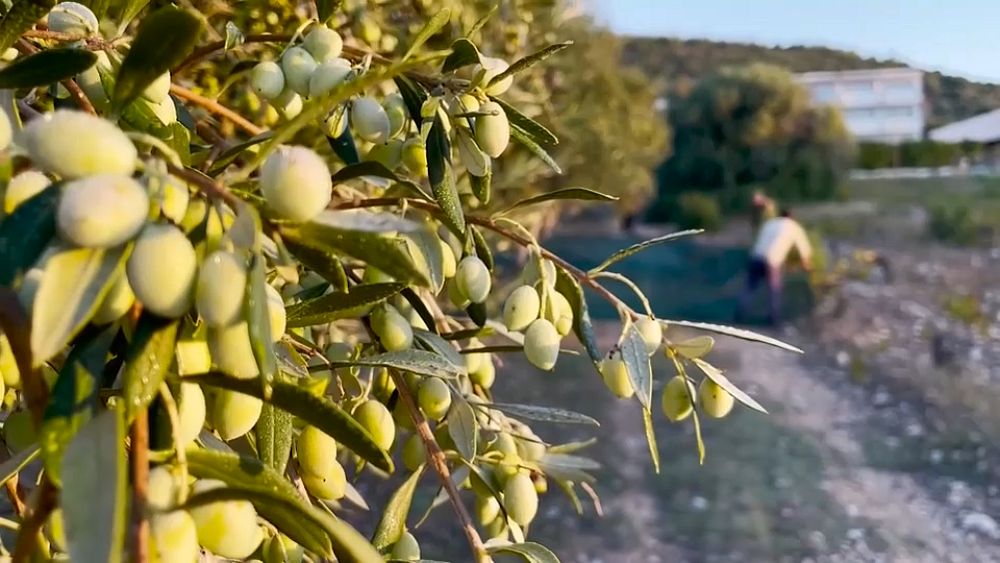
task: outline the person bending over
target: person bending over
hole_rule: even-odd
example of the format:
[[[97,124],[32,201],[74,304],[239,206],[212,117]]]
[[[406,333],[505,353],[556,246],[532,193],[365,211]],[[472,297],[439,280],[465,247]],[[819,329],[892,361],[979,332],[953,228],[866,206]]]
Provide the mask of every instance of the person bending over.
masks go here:
[[[749,259],[746,284],[739,298],[736,314],[736,322],[742,322],[755,290],[766,281],[769,307],[768,321],[774,325],[780,324],[782,307],[783,270],[793,248],[797,250],[803,267],[807,272],[811,270],[812,247],[805,231],[799,223],[791,217],[791,213],[786,209],[782,209],[779,215],[764,222],[759,231]]]

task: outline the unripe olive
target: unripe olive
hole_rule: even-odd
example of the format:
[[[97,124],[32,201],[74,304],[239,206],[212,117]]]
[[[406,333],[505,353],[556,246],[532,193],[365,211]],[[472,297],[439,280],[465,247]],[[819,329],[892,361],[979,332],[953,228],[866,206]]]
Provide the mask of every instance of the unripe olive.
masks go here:
[[[161,465],[151,469],[148,476],[147,497],[147,502],[149,506],[158,510],[166,510],[174,506],[177,502],[177,481],[167,466]]]
[[[485,526],[497,518],[500,513],[500,504],[493,495],[486,495],[484,496],[477,496],[475,502],[475,512],[477,520],[480,524]]]
[[[421,409],[427,417],[433,420],[441,420],[445,415],[450,407],[452,399],[450,389],[444,381],[435,377],[428,377],[421,382],[418,391],[418,402]]]
[[[402,154],[402,160],[403,164],[410,173],[418,177],[426,177],[428,173],[426,149],[422,140],[419,136],[415,136],[406,140],[403,145]]]
[[[572,307],[569,302],[563,294],[557,291],[550,291],[548,304],[545,317],[552,322],[560,336],[565,336],[572,331],[573,323],[573,314]]]
[[[79,111],[60,109],[33,120],[24,129],[23,142],[32,160],[37,166],[57,174],[66,180],[102,174],[114,174],[128,177],[134,172],[137,156],[136,149],[128,137],[110,121]]]
[[[652,356],[661,345],[663,336],[662,328],[657,320],[646,317],[644,317],[635,322],[635,326],[639,332],[645,344],[646,351],[648,355]]]
[[[426,460],[426,451],[422,441],[417,434],[411,434],[406,440],[403,445],[401,456],[405,467],[410,471],[414,471],[422,465]]]
[[[392,415],[383,404],[375,400],[369,400],[357,407],[354,413],[355,418],[369,433],[377,445],[387,451],[391,446],[395,438],[395,425]]]
[[[155,104],[159,104],[165,101],[169,96],[169,92],[171,84],[171,75],[168,70],[158,77],[144,89],[142,96]]]
[[[263,98],[270,100],[278,97],[283,91],[285,87],[285,79],[284,74],[280,66],[276,63],[272,61],[264,61],[259,63],[252,69],[250,77],[251,88],[259,95]]]
[[[489,450],[500,452],[506,457],[517,457],[517,449],[515,440],[508,432],[500,432],[496,434],[494,441],[490,445]]]
[[[317,428],[311,425],[304,428],[296,440],[296,450],[299,463],[303,471],[315,475],[327,475],[331,470],[332,465],[336,463],[337,445],[335,440]]]
[[[238,378],[247,379],[256,377],[259,372],[250,341],[249,328],[246,322],[238,322],[231,325],[217,328],[210,327],[207,333],[207,339],[213,363],[219,371]]]
[[[421,559],[420,550],[418,543],[414,536],[409,531],[404,531],[398,541],[394,544],[390,554],[390,559],[402,561],[417,561]]]
[[[476,352],[478,353],[466,353],[462,355],[467,372],[471,373],[477,371],[488,358],[488,354],[486,353]],[[483,347],[482,342],[475,338],[471,338],[466,349],[475,349]]]
[[[198,437],[205,423],[207,410],[204,394],[200,386],[192,383],[181,383],[178,401],[178,413],[180,425],[178,432],[178,437],[181,442],[177,447],[183,447],[191,443]]]
[[[15,60],[20,54],[20,53],[15,47],[9,48],[0,55],[0,61],[7,62],[11,62]]]
[[[310,79],[309,90],[309,96],[314,97],[321,96],[331,91],[345,81],[351,72],[351,63],[345,59],[335,58],[320,64],[313,73]]]
[[[108,291],[91,320],[91,322],[97,325],[101,325],[111,323],[125,315],[134,303],[135,297],[128,283],[126,276],[123,271]]]
[[[6,214],[12,213],[20,204],[41,192],[51,184],[51,180],[42,173],[34,170],[26,170],[14,176],[9,182],[4,193],[3,209]]]
[[[521,526],[526,526],[534,519],[538,508],[538,494],[528,473],[520,472],[508,479],[504,487],[504,505],[510,518]]]
[[[208,205],[205,199],[201,198],[196,198],[190,200],[185,212],[184,217],[177,223],[185,233],[189,233],[202,224],[207,214],[208,209]]]
[[[316,61],[321,62],[336,58],[340,56],[343,48],[343,42],[342,38],[338,32],[323,25],[317,25],[307,34],[303,42],[304,48],[313,56]]]
[[[301,96],[286,85],[286,87],[277,98],[271,100],[272,105],[284,119],[289,120],[293,119],[301,113],[304,104]]]
[[[0,333],[0,375],[2,375],[4,386],[13,389],[19,389],[21,386],[21,379],[18,366],[9,341],[5,334]]]
[[[388,351],[395,351],[407,349],[412,346],[413,336],[412,328],[405,318],[401,315],[390,305],[375,308],[371,315],[371,321],[372,329],[378,337],[384,348]]]
[[[166,513],[156,513],[150,519],[150,542],[149,559],[151,563],[167,563],[192,562],[198,559],[199,553],[197,528],[194,520],[190,514],[182,510],[177,510]]]
[[[177,318],[183,315],[191,306],[197,266],[196,252],[190,242],[178,228],[172,225],[149,224],[142,231],[127,262],[128,282],[136,297],[148,311],[163,317]]]
[[[357,29],[355,35],[370,46],[376,46],[382,37],[382,31],[377,22],[367,15],[362,15],[357,24]]]
[[[22,410],[11,413],[4,422],[3,429],[3,437],[11,453],[17,453],[33,445],[37,440],[37,436],[30,412]]]
[[[478,385],[484,389],[488,389],[494,384],[496,373],[496,369],[491,357],[488,356],[479,366],[477,370],[469,372],[470,381],[474,384]]]
[[[281,65],[285,78],[287,86],[300,95],[305,96],[309,96],[309,84],[311,76],[317,67],[317,62],[307,50],[301,47],[291,47],[284,52],[281,61]]]
[[[6,112],[0,112],[0,150],[6,150],[10,145],[13,139],[13,129]]]
[[[717,418],[722,418],[730,413],[735,403],[734,397],[722,387],[710,379],[706,378],[700,385],[698,391],[698,400],[703,412],[712,417]]]
[[[457,266],[455,280],[459,293],[473,303],[481,303],[485,301],[489,294],[492,282],[489,270],[480,258],[473,256],[465,256]]]
[[[128,176],[105,174],[67,182],[57,209],[57,225],[62,238],[78,246],[100,248],[108,248],[120,245],[135,236],[145,223],[149,209],[149,199],[143,186]]]
[[[61,508],[55,508],[50,515],[45,527],[45,532],[47,537],[58,550],[65,552],[67,543],[66,539],[63,515]]]
[[[538,293],[533,286],[523,285],[514,290],[507,299],[503,309],[503,321],[508,330],[519,331],[526,329],[539,316],[541,301]]]
[[[153,195],[164,217],[176,224],[181,224],[185,217],[190,199],[190,194],[187,186],[183,181],[172,175],[169,175],[155,181],[156,190]]]
[[[332,195],[332,183],[329,169],[325,161],[313,150],[303,146],[281,146],[266,159],[261,169],[260,180],[261,190],[270,208],[283,218],[295,221],[308,221],[320,213],[330,202]]]
[[[476,70],[484,69],[484,75],[481,83],[484,90],[489,95],[496,96],[504,93],[512,86],[513,76],[509,76],[493,85],[489,85],[491,80],[509,68],[509,64],[504,59],[480,56],[480,65],[477,65]]]
[[[457,271],[456,276],[446,282],[446,289],[449,301],[451,302],[453,306],[459,309],[465,309],[471,302],[462,292],[457,281]]]
[[[555,365],[558,357],[561,338],[552,323],[544,319],[536,319],[524,333],[524,351],[527,358],[532,364],[543,370],[551,370]]]
[[[455,142],[457,146],[461,163],[465,168],[469,175],[477,177],[483,177],[490,173],[492,166],[490,158],[480,148],[470,134],[463,131],[457,134]]]
[[[360,97],[353,101],[351,109],[351,122],[357,135],[364,140],[374,143],[383,143],[389,138],[390,126],[389,118],[381,104],[372,97]]]
[[[249,501],[236,500],[210,503],[192,508],[189,512],[195,523],[199,543],[214,554],[222,557],[234,559],[245,559],[256,550],[264,537],[256,521],[256,512]],[[194,483],[193,490],[195,494],[225,486],[222,481],[203,479]]]
[[[445,279],[451,278],[455,276],[457,268],[457,261],[452,247],[444,239],[439,239],[441,248],[442,258],[442,274]]]
[[[397,401],[392,411],[392,417],[396,427],[402,429],[413,432],[417,429],[408,410],[402,402],[403,401]]]
[[[293,541],[279,531],[276,535],[265,540],[264,554],[263,563],[302,563],[305,553],[304,548]]]
[[[497,517],[492,521],[485,525],[483,531],[486,539],[493,539],[502,538],[506,540],[508,530],[507,523],[503,517]]]
[[[515,438],[518,454],[524,460],[533,462],[539,460],[545,455],[547,448],[546,444],[539,438],[533,434],[529,434],[528,436],[524,437],[519,436]]]
[[[268,284],[265,288],[267,296],[267,303],[270,327],[270,333],[273,342],[279,342],[282,338],[285,332],[287,324],[287,315],[282,297],[278,291]]]
[[[338,500],[344,497],[346,493],[347,482],[345,470],[339,462],[334,459],[328,468],[325,474],[315,474],[304,472],[301,475],[304,484],[309,492],[315,497],[326,500]]]
[[[451,114],[471,113],[478,112],[480,108],[480,103],[477,97],[470,94],[462,94],[454,99],[450,104]],[[457,118],[458,125],[465,128],[469,128],[469,118]]]
[[[599,366],[603,381],[610,390],[619,398],[629,398],[634,395],[634,390],[628,375],[625,362],[619,358],[613,357],[601,361]]]
[[[394,92],[385,97],[383,101],[383,107],[389,119],[390,126],[389,131],[389,137],[394,137],[401,133],[406,123],[407,115],[407,108],[401,94]]]
[[[206,341],[202,340],[178,340],[176,347],[176,357],[178,372],[181,376],[206,373],[211,370],[212,361],[209,347]]]
[[[90,36],[97,34],[99,30],[99,22],[95,14],[87,6],[74,2],[62,2],[57,4],[52,8],[47,17],[47,25],[49,30],[57,32]]]
[[[533,283],[542,279],[541,272],[545,274],[545,283],[552,288],[555,284],[557,276],[557,271],[553,262],[545,257],[541,260],[541,271],[539,269],[539,260],[535,259],[528,260],[524,269],[523,279],[528,283]]]
[[[112,65],[110,59],[104,50],[94,52],[97,57],[97,63],[76,76],[76,81],[86,95],[97,109],[103,112],[108,110],[110,105],[110,101],[101,81],[99,69],[107,71],[112,71]]]
[[[703,335],[688,339],[678,343],[673,344],[673,348],[676,353],[682,356],[690,359],[701,358],[708,354],[714,346],[714,340],[711,336]]]
[[[480,111],[486,114],[477,117],[475,136],[478,145],[486,154],[494,158],[499,157],[509,144],[510,136],[510,128],[507,116],[500,105],[489,100],[481,105]]]
[[[671,379],[664,387],[661,406],[666,417],[673,422],[681,421],[690,416],[693,411],[693,405],[691,397],[695,396],[695,389],[693,384],[684,377],[678,375]]]
[[[263,404],[261,400],[255,397],[238,393],[233,391],[221,390],[213,394],[210,415],[210,423],[224,441],[229,441],[244,435],[252,429],[259,418]]]
[[[379,162],[389,170],[392,171],[400,166],[402,159],[402,151],[403,145],[402,141],[395,139],[391,139],[385,143],[373,145],[365,157],[365,161],[372,161]]]
[[[349,122],[347,108],[344,104],[334,109],[326,119],[324,123],[324,132],[328,137],[337,138],[341,136],[345,131]]]
[[[240,319],[243,308],[247,279],[245,262],[232,252],[218,250],[209,255],[201,264],[195,295],[195,303],[199,314],[208,326],[219,328],[228,326],[235,323]]]

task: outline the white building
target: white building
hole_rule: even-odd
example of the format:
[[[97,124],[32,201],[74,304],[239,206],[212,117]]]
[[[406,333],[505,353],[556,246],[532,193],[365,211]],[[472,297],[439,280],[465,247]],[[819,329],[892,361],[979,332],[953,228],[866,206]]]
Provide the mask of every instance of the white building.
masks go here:
[[[975,142],[985,144],[993,144],[1000,141],[1000,109],[998,109],[971,117],[963,120],[957,121],[929,131],[929,136],[932,140],[947,143]]]
[[[909,68],[887,68],[852,71],[827,71],[809,72],[796,75],[796,79],[808,88],[815,103],[822,105],[830,105],[840,108],[848,128],[857,140],[891,143],[923,139],[925,123],[925,101],[923,89],[923,71]]]

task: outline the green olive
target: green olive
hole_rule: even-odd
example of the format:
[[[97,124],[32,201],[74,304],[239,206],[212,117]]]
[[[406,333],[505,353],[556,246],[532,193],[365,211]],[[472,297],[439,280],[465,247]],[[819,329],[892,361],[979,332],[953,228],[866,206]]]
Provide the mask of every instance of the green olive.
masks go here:
[[[269,100],[274,99],[281,95],[285,87],[285,76],[280,66],[276,63],[272,61],[264,61],[257,64],[251,72],[250,78],[251,88],[259,95],[263,98]]]
[[[177,481],[167,466],[160,465],[149,470],[147,492],[147,501],[150,507],[160,510],[166,510],[171,508],[178,502],[178,490]]]
[[[652,356],[662,343],[663,335],[662,328],[659,322],[654,319],[644,317],[635,322],[635,326],[641,335],[644,342],[647,354]]]
[[[0,333],[0,373],[5,387],[18,390],[21,386],[21,381],[20,372],[8,338],[5,334]]]
[[[315,474],[304,472],[301,475],[303,483],[308,491],[315,497],[326,500],[339,500],[345,496],[347,488],[346,474],[341,464],[335,460],[327,469],[324,474]]]
[[[284,145],[268,156],[261,168],[260,179],[261,190],[270,208],[282,218],[300,222],[308,221],[316,217],[330,203],[332,195],[332,183],[330,171],[325,161],[312,149],[301,146],[290,146]]]
[[[573,314],[572,307],[569,302],[563,294],[557,291],[550,291],[548,305],[546,308],[544,318],[548,319],[555,326],[558,333],[562,336],[566,336],[572,331],[573,325]]]
[[[23,143],[32,161],[40,168],[53,172],[66,179],[74,179],[103,174],[129,176],[134,172],[137,158],[137,150],[125,133],[110,121],[81,111],[60,109],[42,116],[29,122],[23,132]]]
[[[225,558],[242,559],[249,557],[261,543],[263,535],[256,521],[257,515],[252,504],[247,500],[213,502],[192,508],[189,512],[195,524],[198,542],[214,554]],[[226,486],[222,481],[204,479],[194,483],[193,490],[194,494]]]
[[[41,192],[51,184],[51,180],[43,173],[33,170],[26,170],[14,176],[9,182],[4,193],[3,206],[4,213],[9,215],[22,203]]]
[[[48,14],[47,19],[48,29],[55,32],[89,36],[97,35],[99,28],[99,21],[93,11],[85,5],[75,2],[62,2],[55,5]]]
[[[195,250],[182,231],[173,225],[159,224],[148,224],[139,236],[127,263],[128,282],[136,297],[148,311],[167,318],[180,318],[190,307],[193,299],[197,262]]]
[[[211,424],[223,440],[229,441],[244,435],[253,428],[260,416],[263,404],[261,400],[249,395],[245,395],[232,391],[222,390],[212,394],[210,417]]]
[[[60,236],[66,241],[82,247],[108,248],[117,246],[134,237],[142,228],[146,221],[150,204],[145,188],[133,179],[123,175],[106,174],[93,176],[68,182],[64,187],[57,211],[57,224]]]
[[[341,84],[347,79],[351,72],[351,63],[345,59],[337,58],[322,62],[313,73],[310,79],[309,86],[309,93],[310,97],[317,97],[325,95]]]
[[[310,30],[303,42],[303,47],[313,56],[316,61],[322,62],[337,58],[341,55],[343,48],[343,40],[338,32],[323,25],[317,25]]]
[[[703,412],[712,417],[717,418],[722,418],[728,415],[731,411],[735,403],[734,397],[722,387],[710,379],[706,378],[699,387],[698,392],[698,401]]]
[[[469,377],[471,382],[485,389],[491,388],[495,380],[496,373],[496,369],[491,356],[485,353],[486,358],[478,367],[475,371],[469,371]]]
[[[38,437],[29,411],[21,411],[12,412],[3,423],[3,437],[11,453],[17,453],[26,449],[37,442]]]
[[[634,394],[634,390],[630,379],[628,375],[625,362],[618,357],[602,360],[599,366],[604,383],[618,398],[631,398]]]
[[[475,511],[476,517],[480,524],[485,526],[494,520],[500,513],[500,504],[494,496],[490,495],[484,496],[477,496],[475,502]]]
[[[439,378],[433,377],[427,377],[420,383],[418,391],[418,402],[421,409],[427,417],[433,420],[441,420],[445,415],[450,407],[452,400],[451,391],[446,383]]]
[[[308,96],[310,92],[309,87],[310,78],[317,67],[317,62],[307,50],[301,47],[291,47],[284,52],[281,59],[281,66],[287,86],[296,93],[302,96]]]
[[[476,256],[465,256],[457,266],[455,280],[459,294],[473,303],[481,303],[485,301],[489,294],[492,282],[490,273],[484,262]]]
[[[428,173],[426,148],[422,140],[419,136],[415,136],[406,140],[403,145],[401,158],[404,166],[411,174],[420,178],[426,177]]]
[[[394,137],[400,134],[406,124],[407,114],[407,109],[401,94],[394,92],[385,97],[382,104],[385,111],[389,119],[390,126],[389,131],[389,137]]]
[[[382,143],[389,139],[390,123],[389,118],[381,104],[372,97],[361,97],[353,101],[351,108],[351,122],[357,134],[361,139],[374,143]]]
[[[395,438],[395,425],[392,415],[383,404],[375,400],[369,400],[357,407],[354,413],[355,418],[369,433],[379,447],[385,450],[389,450]]]
[[[204,394],[200,386],[196,384],[182,382],[180,386],[180,393],[178,399],[178,411],[180,426],[178,432],[181,443],[176,446],[184,447],[192,443],[199,435],[205,423],[207,410]]]
[[[182,510],[177,510],[167,513],[159,513],[152,515],[149,522],[150,528],[149,562],[154,563],[192,562],[197,560],[199,555],[197,527],[194,520],[190,514]]]
[[[693,384],[684,377],[678,375],[671,379],[664,387],[662,398],[662,409],[666,417],[673,422],[681,421],[690,416],[693,411],[692,397],[695,396],[695,389]]]
[[[207,340],[213,364],[222,372],[241,379],[248,379],[256,377],[259,371],[250,341],[249,330],[246,322],[239,322],[223,328],[209,328],[207,332]]]
[[[380,163],[387,169],[392,171],[398,168],[402,161],[402,156],[403,142],[397,139],[391,139],[384,143],[374,145],[369,151],[365,157],[365,161],[372,161]]]
[[[412,328],[405,318],[391,305],[385,305],[375,309],[372,313],[371,318],[372,329],[378,337],[384,348],[388,351],[397,351],[407,349],[412,346],[413,337]]]
[[[389,557],[394,560],[405,561],[417,561],[421,559],[420,550],[418,543],[414,536],[409,531],[404,531],[398,541],[394,544]]]
[[[418,435],[414,433],[407,438],[403,445],[401,456],[405,467],[410,471],[414,471],[426,462],[426,450],[422,441]]]
[[[160,104],[169,98],[169,94],[171,82],[171,73],[167,71],[157,77],[144,89],[142,96],[155,104]]]
[[[504,59],[482,56],[480,56],[480,64],[476,66],[477,73],[481,68],[484,73],[482,81],[482,85],[486,93],[490,95],[495,96],[505,93],[511,87],[513,80],[513,76],[509,76],[490,86],[490,82],[497,76],[509,68],[509,64]]]
[[[122,272],[102,300],[97,310],[91,320],[94,324],[99,325],[107,324],[115,321],[125,315],[133,305],[135,300],[135,296],[128,283],[126,275]]]
[[[485,114],[476,118],[475,138],[478,145],[486,154],[493,158],[499,157],[506,149],[510,140],[510,125],[506,114],[501,106],[495,102],[489,101],[482,104],[479,111]]]
[[[337,442],[331,437],[314,426],[306,426],[296,439],[296,450],[299,464],[304,472],[316,475],[326,475],[333,471],[332,466],[337,463],[336,457],[337,453]]]
[[[541,303],[539,295],[535,288],[529,285],[522,285],[514,290],[506,300],[503,310],[503,321],[509,331],[520,331],[526,329],[531,323],[539,317]]]
[[[207,256],[201,265],[195,293],[195,303],[199,314],[209,326],[220,328],[234,324],[240,319],[243,309],[247,279],[247,271],[245,261],[232,252],[218,250]]]
[[[554,367],[559,356],[561,338],[553,324],[545,319],[536,319],[524,333],[524,353],[529,362],[540,369],[548,371]]]
[[[508,479],[504,487],[504,505],[510,518],[521,526],[526,526],[534,519],[538,508],[538,494],[529,475],[524,472],[520,472]]]

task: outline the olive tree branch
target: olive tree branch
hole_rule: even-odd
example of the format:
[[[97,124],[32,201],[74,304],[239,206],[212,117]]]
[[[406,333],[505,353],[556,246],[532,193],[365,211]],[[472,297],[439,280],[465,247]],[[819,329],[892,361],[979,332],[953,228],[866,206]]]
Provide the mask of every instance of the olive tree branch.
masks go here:
[[[210,197],[221,199],[234,208],[242,201],[220,183],[205,175],[195,170],[184,167],[180,167],[167,163],[167,168],[171,173],[195,186]]]
[[[238,127],[251,135],[255,136],[262,133],[266,130],[258,126],[251,122],[235,111],[210,98],[203,96],[192,91],[177,84],[171,84],[169,92],[186,101],[201,107],[209,112],[224,118],[230,121]]]
[[[132,560],[136,563],[146,563],[149,559],[149,522],[147,516],[147,506],[149,471],[149,435],[148,412],[145,408],[137,412],[130,431],[131,451],[130,455],[133,490],[132,512],[133,516],[132,531]]]

